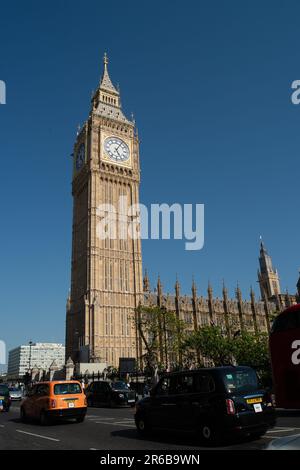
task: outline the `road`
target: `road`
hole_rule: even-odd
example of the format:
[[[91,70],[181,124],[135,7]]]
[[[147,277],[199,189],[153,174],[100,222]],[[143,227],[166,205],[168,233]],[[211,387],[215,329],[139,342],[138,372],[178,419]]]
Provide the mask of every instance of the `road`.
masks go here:
[[[63,449],[70,450],[74,449],[87,450],[162,450],[201,450],[196,438],[190,435],[181,436],[177,434],[163,433],[159,435],[152,435],[144,439],[140,438],[136,433],[133,417],[134,409],[89,408],[85,422],[80,424],[70,422],[53,424],[45,427],[33,422],[26,424],[19,422],[19,404],[14,403],[9,413],[0,413],[0,450],[31,449]],[[269,431],[263,439],[228,443],[227,445],[216,449],[263,449],[273,439],[283,436],[300,433],[300,415],[296,416],[279,416],[276,428]]]

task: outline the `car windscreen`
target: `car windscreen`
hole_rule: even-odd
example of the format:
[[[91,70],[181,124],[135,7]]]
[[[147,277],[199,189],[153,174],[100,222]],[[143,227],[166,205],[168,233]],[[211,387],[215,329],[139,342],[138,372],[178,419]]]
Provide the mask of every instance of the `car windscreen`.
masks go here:
[[[129,388],[129,387],[125,382],[119,381],[117,382],[115,382],[111,384],[112,388],[118,390],[128,390]]]
[[[259,388],[258,379],[256,373],[253,369],[245,369],[243,370],[237,370],[227,371],[223,373],[223,378],[226,390],[230,393],[244,393],[251,392]]]
[[[79,394],[82,392],[80,385],[76,383],[63,383],[61,384],[56,384],[54,387],[54,394],[57,395]]]

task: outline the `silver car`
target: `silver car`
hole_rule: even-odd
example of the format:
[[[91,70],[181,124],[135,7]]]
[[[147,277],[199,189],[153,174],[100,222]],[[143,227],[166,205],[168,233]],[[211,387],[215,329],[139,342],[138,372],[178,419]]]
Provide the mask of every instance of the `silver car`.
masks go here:
[[[21,389],[15,388],[9,388],[9,392],[11,400],[14,401],[18,400],[22,400],[23,396],[23,393]]]

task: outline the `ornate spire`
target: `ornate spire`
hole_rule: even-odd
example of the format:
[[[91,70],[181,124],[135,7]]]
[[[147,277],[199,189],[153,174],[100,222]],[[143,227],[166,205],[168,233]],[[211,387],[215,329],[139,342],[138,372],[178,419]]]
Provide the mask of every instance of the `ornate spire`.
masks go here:
[[[176,297],[179,297],[180,295],[180,284],[178,280],[177,275],[176,276],[175,291]]]
[[[267,253],[266,249],[263,242],[262,236],[260,234],[260,248],[261,252],[263,252]]]
[[[157,286],[157,292],[158,296],[161,296],[162,294],[162,286],[160,278],[160,275],[158,275]]]
[[[208,283],[208,288],[207,290],[209,298],[212,298],[213,296],[213,291],[212,287],[210,283],[210,280]]]
[[[254,291],[252,287],[252,284],[250,287],[250,294],[251,302],[254,303],[255,303],[255,295]]]
[[[110,78],[108,71],[108,58],[105,52],[103,60],[103,67],[104,65],[102,76],[98,87],[91,99],[92,105],[92,111],[99,115],[125,123],[130,125],[134,127],[134,122],[128,120],[122,111],[121,103],[120,92],[119,88],[114,86]]]
[[[119,91],[115,88],[109,76],[108,69],[108,58],[106,52],[105,53],[103,59],[104,68],[102,76],[100,83],[100,89],[102,89],[109,92],[112,92],[119,95]]]
[[[240,303],[242,300],[242,294],[241,290],[239,286],[239,284],[237,281],[236,296],[237,299]]]
[[[193,298],[196,298],[197,296],[197,289],[194,278],[193,276],[192,283],[192,294]]]
[[[145,272],[143,280],[143,288],[144,292],[150,292],[150,285],[147,269],[145,269]]]
[[[223,285],[222,289],[223,297],[226,298],[227,298],[228,294],[228,291],[226,287],[224,279],[223,280]]]
[[[277,270],[273,268],[271,256],[268,253],[262,240],[262,237],[260,237],[260,249],[259,266],[260,268],[258,272],[258,281],[260,285],[261,295],[262,299],[266,293],[267,298],[273,297],[280,293],[281,289],[280,288],[279,276]]]

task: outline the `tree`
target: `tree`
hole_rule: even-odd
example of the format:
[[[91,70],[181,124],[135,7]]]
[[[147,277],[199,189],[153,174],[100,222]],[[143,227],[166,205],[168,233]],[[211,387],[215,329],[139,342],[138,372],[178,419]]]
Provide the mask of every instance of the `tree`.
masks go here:
[[[227,335],[223,333],[221,328],[217,326],[205,326],[193,332],[192,332],[185,342],[184,346],[186,350],[193,349],[200,355],[211,362],[216,366],[224,365],[232,363],[232,341]]]
[[[243,332],[233,340],[233,353],[237,364],[243,365],[247,365],[254,368],[259,369],[265,369],[270,367],[270,362],[268,346],[268,335],[265,333],[258,333],[254,334],[247,332]]]
[[[171,312],[163,308],[157,306],[153,307],[144,307],[140,305],[137,309],[136,321],[138,330],[144,346],[145,352],[142,357],[145,362],[146,367],[150,372],[153,375],[156,368],[169,369],[172,359],[180,362],[185,335],[186,328],[186,324],[178,318],[175,312]]]
[[[270,361],[268,347],[268,335],[264,333],[260,333],[240,332],[232,337],[223,332],[221,328],[217,326],[205,326],[193,332],[185,342],[186,351],[192,349],[216,366],[231,364],[242,365],[246,365],[254,368],[262,374],[266,376],[270,375]]]
[[[257,372],[263,385],[269,387],[272,385],[272,374],[268,343],[268,335],[265,333],[254,333],[244,332],[233,340],[233,353],[235,360],[238,365],[246,365],[254,368]]]

